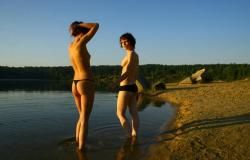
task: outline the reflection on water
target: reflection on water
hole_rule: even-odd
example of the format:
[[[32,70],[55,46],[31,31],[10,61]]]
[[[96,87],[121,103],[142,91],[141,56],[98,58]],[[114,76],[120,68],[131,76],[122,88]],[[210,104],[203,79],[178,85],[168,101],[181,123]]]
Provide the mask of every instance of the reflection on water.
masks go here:
[[[0,91],[0,159],[48,159],[77,160],[86,159],[90,160],[107,159],[114,160],[127,159],[142,159],[146,151],[148,146],[152,143],[155,136],[160,133],[160,128],[165,125],[173,115],[173,109],[166,104],[151,99],[146,97],[140,96],[138,100],[138,104],[140,120],[140,126],[138,139],[125,139],[123,131],[116,116],[116,94],[112,93],[97,93],[95,99],[93,111],[90,118],[88,139],[87,146],[87,152],[83,153],[76,150],[74,139],[75,124],[78,118],[78,114],[75,106],[71,92],[61,91]]]
[[[68,141],[68,144],[61,144],[59,145],[64,145],[61,149],[61,157],[65,157],[62,159],[68,159],[87,160],[105,159],[116,160],[139,160],[144,159],[146,148],[145,150],[146,147],[140,144],[139,140],[135,137],[131,138],[125,138],[122,143],[118,144],[120,145],[111,150],[106,150],[94,151],[94,152],[90,150],[86,152],[79,151],[74,142],[72,140],[71,145]],[[69,158],[64,158],[67,157]]]
[[[148,96],[141,94],[139,95],[138,96],[137,103],[138,109],[139,111],[143,111],[147,106],[151,104],[155,107],[162,107],[165,103],[166,102],[159,99],[153,98],[152,98]]]
[[[123,160],[127,159],[132,160],[137,160],[142,159],[142,154],[143,156],[141,149],[140,151],[140,146],[137,138],[135,137],[131,137],[133,138],[127,138],[121,147],[118,151],[116,156],[116,160]]]
[[[78,160],[88,160],[87,153],[83,152],[79,151],[81,150],[76,149],[76,152]]]
[[[71,90],[71,85],[72,83],[68,81],[64,81],[48,80],[31,80],[33,79],[28,80],[24,79],[25,80],[19,79],[20,80],[14,79],[6,79],[4,80],[0,80],[0,91],[20,90],[31,91],[38,91],[44,90],[51,91],[55,90],[62,91],[67,91]]]
[[[95,157],[91,151],[89,152],[85,152],[79,151],[77,147],[66,148],[68,149],[64,150],[63,149],[64,155],[66,157],[74,159],[75,158],[79,160],[86,160],[105,159],[124,160],[128,159],[131,160],[136,160],[143,159],[143,155],[144,155],[142,148],[139,143],[137,138],[133,137],[134,138],[127,138],[122,141],[125,141],[121,143],[120,146],[114,149],[112,154],[107,155],[108,152],[109,154],[109,151],[107,151],[101,155],[96,155],[101,153],[96,152],[94,153],[95,155]],[[68,155],[66,153],[67,153],[68,151]]]

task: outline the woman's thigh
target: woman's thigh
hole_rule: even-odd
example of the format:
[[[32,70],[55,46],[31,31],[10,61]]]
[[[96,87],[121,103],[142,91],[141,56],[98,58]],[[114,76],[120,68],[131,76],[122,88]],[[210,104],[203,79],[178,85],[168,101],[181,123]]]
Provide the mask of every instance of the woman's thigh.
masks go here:
[[[77,108],[79,113],[81,112],[81,96],[77,91],[76,85],[73,83],[72,84],[72,94],[74,98],[75,102]]]
[[[82,111],[87,112],[87,113],[91,112],[92,107],[93,107],[95,92],[95,84],[93,82],[85,81],[80,81],[82,82],[78,82],[77,86],[77,90],[81,97],[81,103]]]
[[[127,107],[129,104],[130,100],[130,96],[131,96],[129,92],[125,91],[119,91],[118,95],[117,104],[117,110],[121,112],[125,112]]]
[[[129,110],[131,114],[136,113],[137,113],[137,93],[131,93],[129,104],[128,103]]]

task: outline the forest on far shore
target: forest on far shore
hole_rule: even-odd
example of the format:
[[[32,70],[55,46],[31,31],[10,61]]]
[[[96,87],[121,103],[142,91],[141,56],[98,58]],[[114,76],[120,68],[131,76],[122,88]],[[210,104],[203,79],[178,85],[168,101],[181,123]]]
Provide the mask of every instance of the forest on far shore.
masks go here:
[[[170,65],[150,64],[145,65],[140,65],[140,75],[144,77],[151,85],[162,83],[170,83],[179,82],[194,73],[198,70],[205,68],[209,81],[232,81],[244,79],[250,76],[250,64],[210,64],[204,65],[200,64],[192,65]],[[70,66],[52,67],[14,67],[0,66],[0,80],[12,79],[25,80],[29,79],[42,80],[48,80],[65,81],[71,84],[73,76],[73,71]],[[94,74],[97,87],[100,90],[110,90],[111,85],[117,80],[121,72],[121,66],[101,65],[99,66],[93,66],[91,67]]]

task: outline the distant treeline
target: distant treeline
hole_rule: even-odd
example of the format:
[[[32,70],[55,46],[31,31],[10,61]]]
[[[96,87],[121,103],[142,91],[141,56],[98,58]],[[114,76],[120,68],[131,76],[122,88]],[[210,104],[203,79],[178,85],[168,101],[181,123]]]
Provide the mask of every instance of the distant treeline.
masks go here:
[[[195,65],[167,65],[150,64],[146,65],[140,65],[140,74],[142,75],[152,84],[163,82],[163,83],[178,82],[189,76],[193,73],[200,69],[205,68],[211,80],[215,80],[230,81],[238,80],[250,77],[250,64],[215,64],[203,65],[199,64]],[[35,79],[46,80],[71,81],[73,77],[73,72],[72,68],[68,66],[64,67],[12,67],[0,66],[0,79]],[[120,74],[121,70],[121,66],[113,66],[103,65],[101,66],[92,66],[92,70],[94,74],[97,84],[97,88],[106,90],[113,85],[112,82],[115,82],[118,78]]]

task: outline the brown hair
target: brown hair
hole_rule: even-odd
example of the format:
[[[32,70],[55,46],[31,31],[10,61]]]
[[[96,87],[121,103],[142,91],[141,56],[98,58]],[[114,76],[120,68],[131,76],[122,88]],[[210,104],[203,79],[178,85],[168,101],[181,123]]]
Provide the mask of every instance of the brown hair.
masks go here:
[[[71,36],[75,37],[81,33],[86,34],[89,30],[90,29],[83,27],[81,27],[78,25],[84,23],[80,21],[75,21],[70,25],[69,29],[71,32]]]
[[[120,44],[122,48],[121,41],[123,39],[129,40],[128,41],[131,45],[134,49],[135,48],[136,40],[132,34],[130,33],[126,33],[120,36]]]

